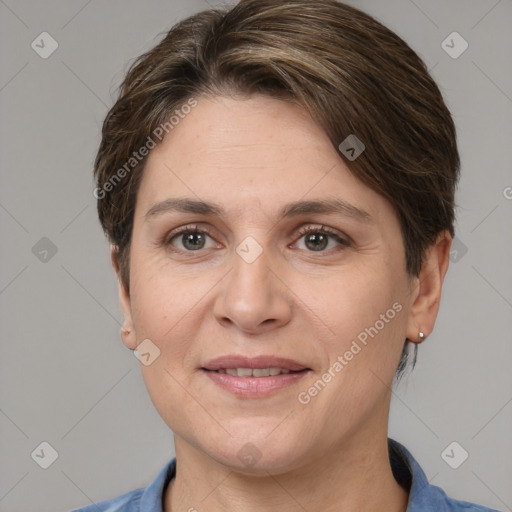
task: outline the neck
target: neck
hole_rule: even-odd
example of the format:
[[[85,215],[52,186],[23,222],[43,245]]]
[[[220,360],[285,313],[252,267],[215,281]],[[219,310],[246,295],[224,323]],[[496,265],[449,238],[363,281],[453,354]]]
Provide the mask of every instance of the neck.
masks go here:
[[[389,460],[386,434],[379,437],[374,434],[366,439],[361,439],[361,434],[353,436],[340,447],[335,447],[291,471],[274,475],[268,472],[266,476],[255,476],[239,473],[217,462],[203,452],[185,442],[182,438],[175,436],[177,467],[176,476],[168,487],[165,500],[165,512],[184,510],[194,512],[224,511],[265,512],[278,509],[283,512],[294,512],[301,509],[310,512],[354,512],[364,510],[380,510],[384,512],[405,512],[409,495],[394,479]]]

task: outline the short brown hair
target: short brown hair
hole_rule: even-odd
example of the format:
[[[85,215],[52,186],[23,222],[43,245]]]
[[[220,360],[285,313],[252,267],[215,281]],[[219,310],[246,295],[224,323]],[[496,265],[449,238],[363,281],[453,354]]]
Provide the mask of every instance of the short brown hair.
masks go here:
[[[95,162],[96,194],[99,219],[111,243],[116,247],[122,283],[129,289],[129,253],[137,191],[147,156],[127,169],[126,164],[137,150],[147,144],[153,133],[191,98],[203,95],[249,95],[257,93],[294,102],[304,107],[323,128],[336,148],[350,135],[355,135],[366,147],[358,159],[346,161],[350,171],[369,187],[389,200],[397,213],[403,236],[407,270],[410,275],[419,275],[426,248],[446,229],[454,236],[454,195],[460,164],[454,123],[440,91],[420,57],[398,36],[366,13],[334,0],[242,0],[233,7],[208,10],[192,16],[174,26],[158,45],[134,61],[121,85],[118,99],[107,115],[103,125],[101,144]]]

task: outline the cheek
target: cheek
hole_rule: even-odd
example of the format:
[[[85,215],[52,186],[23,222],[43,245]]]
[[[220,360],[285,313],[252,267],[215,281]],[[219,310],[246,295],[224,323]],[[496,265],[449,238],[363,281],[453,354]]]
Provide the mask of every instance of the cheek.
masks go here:
[[[191,307],[190,303],[194,300],[193,293],[188,292],[189,288],[180,285],[179,281],[173,281],[166,269],[166,263],[153,258],[135,257],[132,262],[132,276],[131,299],[133,320],[139,342],[146,338],[153,340],[159,347],[163,348],[162,341],[175,338],[180,329],[180,320],[184,318]],[[176,357],[184,343],[168,343],[165,348],[166,353],[169,349],[173,352],[172,357]]]
[[[183,294],[187,294],[187,289],[180,285],[179,274],[171,270],[168,260],[158,251],[139,250],[133,255],[131,263],[132,283],[132,305],[139,317],[139,322],[143,323],[144,318],[163,318],[183,305]]]
[[[403,283],[405,277],[396,264],[387,266],[381,262],[363,266],[340,269],[321,285],[317,282],[308,280],[304,284],[303,294],[308,297],[308,306],[317,313],[322,322],[318,322],[317,332],[327,333],[318,337],[326,354],[331,374],[335,375],[332,390],[336,389],[334,400],[350,405],[349,394],[354,400],[354,395],[359,396],[358,400],[370,400],[371,396],[378,395],[386,389],[382,382],[391,383],[399,360],[405,338],[407,316]]]
[[[167,261],[163,256],[142,252],[133,259],[134,278],[131,296],[133,317],[138,343],[149,337],[160,349],[160,355],[157,362],[181,382],[186,384],[196,369],[201,343],[208,339],[209,332],[203,333],[206,318],[211,316],[212,295],[215,291],[215,287],[222,275],[213,271],[203,272],[198,278],[198,270],[190,268],[180,272]],[[158,386],[158,379],[161,379],[163,387],[166,380],[172,386],[172,377],[166,373],[157,378],[150,370],[152,367],[142,367],[148,385]]]
[[[166,263],[154,258],[143,256],[133,260],[133,285],[131,290],[132,312],[138,343],[149,338],[160,350],[158,357],[149,366],[141,365],[142,375],[150,397],[154,405],[166,423],[174,428],[176,419],[185,414],[187,407],[195,405],[190,403],[190,396],[186,391],[188,384],[188,373],[191,368],[190,357],[190,348],[196,335],[194,329],[195,325],[190,320],[194,306],[197,302],[197,290],[176,278],[176,274],[170,272]]]
[[[379,332],[382,328],[380,317],[391,309],[385,320],[389,319],[394,321],[398,316],[397,312],[392,307],[395,302],[400,302],[401,296],[400,287],[396,285],[396,281],[390,273],[390,269],[384,269],[379,266],[366,265],[365,267],[359,266],[340,268],[321,281],[304,276],[301,287],[297,285],[297,296],[306,298],[305,302],[316,314],[330,334],[329,338],[335,344],[342,340],[348,341],[355,338],[359,333],[372,326],[378,321]]]

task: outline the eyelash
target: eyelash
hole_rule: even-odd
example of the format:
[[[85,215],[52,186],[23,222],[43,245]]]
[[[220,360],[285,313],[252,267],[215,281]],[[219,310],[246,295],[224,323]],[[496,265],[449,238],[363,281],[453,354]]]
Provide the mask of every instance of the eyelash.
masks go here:
[[[169,234],[162,240],[162,244],[166,247],[170,247],[173,252],[188,253],[200,252],[202,250],[194,251],[186,251],[172,247],[172,241],[180,235],[198,233],[205,234],[212,238],[208,227],[202,227],[198,225],[188,225],[176,229]],[[300,229],[297,235],[297,241],[306,235],[311,233],[327,235],[336,240],[342,247],[334,250],[340,250],[351,245],[351,241],[349,237],[343,238],[339,235],[337,231],[323,225],[317,226],[308,225]],[[332,251],[307,251],[311,253],[327,253]]]
[[[342,247],[333,250],[341,250],[341,248],[349,247],[350,243],[347,236],[347,239],[341,237],[338,232],[328,227],[321,225],[320,227],[308,225],[300,229],[297,235],[298,236],[297,240],[311,233],[327,235],[332,238],[336,240]],[[316,251],[321,253],[331,252],[329,251]],[[312,253],[316,252],[314,251],[307,251]]]

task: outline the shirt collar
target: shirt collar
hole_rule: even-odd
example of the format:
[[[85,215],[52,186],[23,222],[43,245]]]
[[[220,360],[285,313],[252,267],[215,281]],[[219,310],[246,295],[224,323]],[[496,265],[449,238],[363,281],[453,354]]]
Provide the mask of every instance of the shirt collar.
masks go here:
[[[155,479],[144,491],[140,499],[139,510],[145,512],[163,512],[163,502],[166,491],[170,481],[175,477],[176,471],[176,458],[174,458],[163,467]]]
[[[407,512],[424,512],[430,510],[436,510],[436,512],[440,512],[456,510],[466,510],[476,511],[491,510],[470,503],[457,501],[450,499],[442,489],[429,483],[425,473],[410,452],[401,444],[391,439],[388,439],[388,445],[392,470],[396,480],[401,485],[409,492],[409,496]]]

